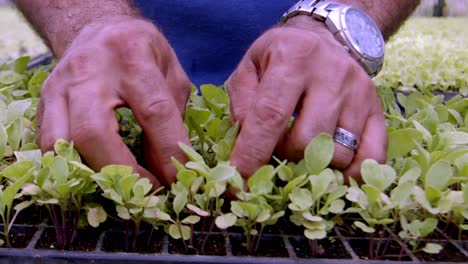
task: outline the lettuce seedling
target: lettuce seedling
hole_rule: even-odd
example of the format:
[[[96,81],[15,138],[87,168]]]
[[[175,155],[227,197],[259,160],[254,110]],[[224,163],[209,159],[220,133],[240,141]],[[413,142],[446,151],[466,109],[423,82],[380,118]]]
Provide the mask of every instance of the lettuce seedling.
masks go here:
[[[82,164],[79,156],[72,144],[59,139],[54,146],[56,155],[52,152],[47,152],[41,157],[40,150],[27,151],[15,153],[19,162],[23,163],[28,162],[28,170],[34,170],[33,176],[30,181],[24,184],[21,193],[26,196],[30,196],[32,203],[45,206],[48,211],[55,228],[57,240],[57,247],[60,249],[65,249],[71,246],[77,238],[77,232],[80,225],[80,218],[82,211],[93,212],[86,208],[86,202],[90,195],[94,195],[97,186],[90,176],[94,173],[91,169]],[[89,223],[95,226],[106,219],[101,217]]]
[[[245,245],[249,254],[255,253],[258,249],[259,244],[265,227],[276,223],[280,217],[284,215],[284,210],[276,211],[268,202],[267,197],[273,195],[274,184],[274,180],[278,170],[275,170],[273,166],[269,165],[265,165],[261,167],[248,179],[247,184],[250,192],[241,191],[236,194],[240,201],[231,201],[231,212],[217,217],[216,224],[220,229],[225,229],[233,225],[239,226],[243,229],[246,240]]]
[[[147,178],[140,178],[138,174],[133,172],[133,168],[128,166],[120,165],[109,165],[102,168],[100,172],[92,175],[91,178],[95,180],[103,192],[103,196],[115,202],[117,215],[126,222],[127,226],[131,221],[134,225],[132,242],[131,247],[134,251],[136,248],[136,242],[139,234],[142,221],[145,221],[155,226],[155,221],[162,218],[160,214],[161,210],[160,197],[155,195],[160,189],[152,191],[153,186]],[[129,251],[129,240],[131,236],[128,227],[126,233],[125,250]]]
[[[166,229],[173,238],[179,238],[190,239],[188,247],[194,247],[193,242],[193,235],[194,225],[203,219],[200,235],[204,236],[203,241],[199,248],[203,252],[208,238],[214,227],[215,223],[215,218],[221,214],[221,208],[224,203],[222,196],[226,190],[228,185],[234,186],[239,189],[242,188],[242,179],[239,173],[235,169],[226,162],[220,160],[214,168],[210,168],[206,163],[205,159],[191,148],[181,143],[180,146],[187,156],[189,160],[184,166],[174,159],[172,160],[178,170],[177,177],[178,182],[172,185],[171,192],[174,196],[173,201],[173,208],[175,212],[174,221],[171,217],[172,224]],[[180,220],[180,213],[184,213],[185,218]],[[178,203],[181,203],[179,207]]]
[[[334,227],[335,223],[332,219],[344,212],[345,203],[342,197],[347,193],[347,187],[343,185],[343,175],[339,172],[327,168],[333,156],[334,148],[333,140],[329,134],[321,134],[312,140],[308,145],[305,151],[305,166],[307,170],[307,184],[301,187],[297,186],[289,193],[290,203],[288,206],[292,213],[290,220],[297,225],[301,225],[305,228],[304,235],[309,239],[312,254],[317,255],[319,251],[317,240],[325,238],[328,232]]]
[[[0,215],[2,219],[3,227],[3,234],[5,238],[6,245],[11,248],[11,243],[9,237],[12,226],[19,212],[24,209],[28,207],[30,203],[26,201],[18,204],[13,207],[13,200],[20,198],[17,195],[18,191],[21,189],[22,185],[32,177],[32,173],[29,172],[24,174],[18,178],[11,177],[6,180],[14,180],[6,185],[0,186]],[[8,177],[12,175],[15,171],[17,166],[13,166],[8,169],[5,169],[1,176],[4,177]],[[12,209],[16,210],[12,217]]]

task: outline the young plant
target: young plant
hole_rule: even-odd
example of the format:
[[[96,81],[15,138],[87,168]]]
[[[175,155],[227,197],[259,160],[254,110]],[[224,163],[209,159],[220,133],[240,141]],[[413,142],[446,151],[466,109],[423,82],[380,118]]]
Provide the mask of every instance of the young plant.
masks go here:
[[[161,219],[160,211],[161,213],[160,197],[155,195],[159,190],[153,191],[153,186],[147,178],[140,178],[138,174],[134,173],[132,168],[128,166],[118,165],[109,165],[102,168],[100,172],[91,176],[103,191],[102,195],[115,203],[118,216],[125,221],[126,225],[125,239],[125,251],[136,250],[136,244],[140,231],[141,223],[145,221],[155,226],[156,220]],[[132,222],[134,227],[132,236],[129,227]],[[132,237],[131,249],[129,246],[130,238]]]
[[[359,221],[354,221],[354,225],[366,233],[370,233],[372,237],[379,228],[379,238],[384,238],[384,227],[398,220],[391,217],[392,211],[392,202],[386,192],[394,182],[396,178],[396,174],[393,168],[387,165],[381,165],[373,160],[365,160],[362,165],[361,170],[361,175],[365,184],[359,187],[354,180],[350,179],[351,185],[345,197],[354,204],[344,212],[351,213],[358,213],[366,223]],[[377,243],[376,247],[373,238],[370,242],[369,253],[369,257],[373,259],[385,255],[388,245],[381,249],[381,243]]]
[[[329,164],[333,156],[334,147],[333,140],[329,134],[321,134],[312,140],[307,147],[305,151],[305,166],[308,173],[307,178],[308,182],[301,187],[296,187],[289,193],[290,203],[288,206],[292,213],[290,220],[297,225],[301,225],[305,228],[304,235],[310,240],[310,248],[313,255],[316,256],[325,249],[319,247],[317,241],[326,237],[327,233],[334,227],[337,215],[344,213],[345,202],[341,198],[347,193],[347,188],[343,183],[343,175],[339,172],[326,168]]]
[[[78,154],[72,145],[60,139],[53,147],[57,155],[52,152],[47,152],[41,157],[40,150],[20,152],[16,155],[21,154],[18,160],[28,161],[28,170],[34,170],[33,176],[30,181],[23,185],[22,190],[22,194],[31,197],[31,202],[36,204],[45,206],[55,227],[58,249],[67,249],[76,241],[80,224],[80,218],[83,211],[95,213],[86,208],[86,202],[90,196],[96,192],[96,185],[90,176],[94,173],[91,169],[82,164]],[[105,221],[105,217],[100,217],[89,223],[95,226],[99,224],[101,221]],[[102,209],[95,209],[102,212]]]
[[[190,230],[190,233],[184,237],[190,240],[187,248],[193,248],[198,247],[202,254],[209,236],[213,229],[215,224],[215,218],[221,214],[221,208],[224,203],[222,196],[226,190],[229,184],[238,188],[242,188],[242,179],[239,173],[235,169],[226,162],[219,160],[214,168],[210,168],[205,162],[202,156],[186,145],[180,144],[180,146],[185,153],[189,160],[185,166],[173,159],[173,163],[178,168],[177,183],[173,184],[171,193],[174,195],[173,206],[175,213],[175,220],[171,218],[172,224],[167,230],[172,237],[184,238],[182,230]],[[194,224],[198,223],[203,218],[201,230],[199,235],[203,237],[200,245],[194,245],[193,238]],[[181,212],[186,216],[183,220],[179,220]],[[181,204],[178,206],[182,201],[185,205]],[[188,210],[183,211],[184,207]]]
[[[273,194],[274,178],[278,171],[272,165],[266,165],[261,167],[248,179],[247,184],[250,192],[241,191],[236,194],[240,201],[231,201],[231,212],[226,214],[221,215],[216,218],[216,225],[221,229],[225,229],[233,225],[239,226],[243,229],[246,240],[245,245],[249,254],[256,254],[262,237],[263,231],[266,226],[275,224],[284,214],[284,210],[276,211],[268,202],[267,197]]]
[[[4,235],[5,241],[0,240],[1,243],[6,242],[7,247],[11,247],[10,235],[10,231],[15,220],[19,212],[27,207],[31,204],[27,201],[19,203],[13,207],[13,202],[20,197],[17,195],[23,184],[27,181],[32,177],[31,171],[28,172],[18,177],[19,163],[15,163],[15,164],[6,169],[2,172],[1,176],[6,178],[5,185],[0,186],[0,215],[2,219],[3,226],[3,230],[2,234]],[[12,217],[12,208],[15,212]]]

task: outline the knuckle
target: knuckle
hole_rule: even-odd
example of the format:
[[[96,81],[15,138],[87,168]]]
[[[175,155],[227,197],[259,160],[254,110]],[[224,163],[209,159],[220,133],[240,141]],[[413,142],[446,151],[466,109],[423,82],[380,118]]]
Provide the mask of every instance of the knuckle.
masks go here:
[[[65,71],[67,75],[73,79],[79,79],[83,77],[83,76],[87,76],[93,72],[93,60],[95,56],[88,50],[81,50],[78,52],[74,52],[70,53],[64,58],[63,62],[60,66],[60,72]]]
[[[103,130],[100,124],[95,124],[90,120],[85,121],[81,121],[76,122],[73,128],[70,132],[71,139],[77,147],[85,145],[91,142],[98,142],[102,137]]]
[[[258,100],[253,109],[255,116],[256,114],[260,121],[260,125],[266,128],[274,128],[272,129],[282,128],[286,125],[291,115],[285,108],[278,104],[277,100],[271,98],[265,97]]]
[[[156,97],[158,98],[153,98],[146,100],[141,106],[141,110],[137,113],[140,117],[142,122],[147,122],[153,120],[157,118],[158,123],[163,123],[169,120],[174,113],[175,106],[173,101],[169,98],[165,97]]]

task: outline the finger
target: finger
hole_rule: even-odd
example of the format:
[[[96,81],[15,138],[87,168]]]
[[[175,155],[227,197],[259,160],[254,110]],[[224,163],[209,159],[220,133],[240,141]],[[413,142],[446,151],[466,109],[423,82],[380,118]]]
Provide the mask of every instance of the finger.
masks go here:
[[[301,105],[297,110],[297,114],[291,128],[282,138],[278,145],[277,150],[279,154],[283,158],[287,158],[288,160],[297,161],[303,158],[305,149],[311,140],[320,133],[325,133],[332,134],[336,126],[338,118],[337,114],[340,110],[341,101],[327,92],[327,89],[309,89],[304,94]]]
[[[340,115],[336,128],[340,128],[345,130],[355,135],[358,139],[361,137],[368,115],[368,108],[362,104],[362,97],[350,95],[348,98],[347,103],[343,108]],[[340,143],[335,140],[334,156],[331,163],[335,168],[342,169],[346,168],[350,165],[354,158],[355,150],[348,147]],[[359,149],[359,141],[357,146]]]
[[[155,34],[150,36],[151,38],[151,42],[150,47],[146,46],[146,42],[142,43],[138,43],[140,50],[135,53],[140,55],[144,58],[153,58],[153,61],[167,81],[168,91],[172,98],[174,99],[180,113],[183,114],[185,110],[186,104],[191,91],[191,84],[189,79],[182,67],[174,51],[168,42],[163,36],[162,34]],[[144,64],[138,63],[137,71],[140,71]],[[137,61],[140,61],[140,56],[137,56]]]
[[[374,159],[380,163],[384,163],[386,160],[387,138],[387,134],[384,115],[379,102],[370,114],[365,125],[361,138],[361,142],[351,165],[343,172],[346,179],[353,176],[356,180],[361,181],[360,173],[361,165],[364,160],[369,158]]]
[[[70,89],[70,97],[74,99],[70,103],[70,120],[74,121],[70,124],[71,136],[76,148],[90,167],[96,170],[110,164],[118,164],[127,165],[132,167],[143,176],[149,178],[152,183],[159,187],[159,183],[153,175],[138,165],[136,159],[120,137],[118,124],[115,118],[114,110],[117,106],[122,104],[118,98],[114,98],[109,89],[104,89],[96,87],[92,88],[94,84],[85,83],[89,88],[86,93],[81,92],[79,88]]]
[[[274,64],[277,66],[268,68],[257,89],[257,94],[253,99],[252,105],[241,124],[241,129],[231,156],[231,163],[236,166],[243,176],[247,177],[254,173],[256,169],[268,161],[280,137],[284,132],[285,129],[303,90],[303,80],[294,76],[289,70],[286,65]]]
[[[68,109],[67,97],[59,91],[64,91],[57,85],[53,85],[53,81],[49,80],[44,85],[42,92],[42,96],[39,102],[37,110],[36,118],[37,134],[36,132],[37,142],[43,152],[53,150],[55,142],[59,139],[70,140],[69,130]]]
[[[231,119],[232,123],[240,122],[240,124],[244,120],[246,115],[249,110],[253,100],[255,97],[255,93],[259,84],[259,78],[257,73],[257,69],[250,56],[246,55],[241,62],[235,71],[232,73],[227,82],[227,87],[230,99],[230,111]]]
[[[176,170],[171,161],[171,156],[183,162],[187,159],[178,145],[179,142],[190,145],[186,129],[183,123],[182,116],[173,97],[169,94],[169,89],[163,75],[155,65],[151,64],[141,65],[139,74],[135,75],[133,80],[126,89],[123,89],[121,96],[128,104],[133,111],[138,122],[143,129],[145,144],[147,165],[152,172],[162,176],[159,180],[168,185],[176,180]]]
[[[191,84],[189,79],[174,54],[174,58],[170,64],[168,72],[165,76],[167,80],[168,89],[178,108],[178,111],[182,114],[184,113],[187,101],[191,91]]]

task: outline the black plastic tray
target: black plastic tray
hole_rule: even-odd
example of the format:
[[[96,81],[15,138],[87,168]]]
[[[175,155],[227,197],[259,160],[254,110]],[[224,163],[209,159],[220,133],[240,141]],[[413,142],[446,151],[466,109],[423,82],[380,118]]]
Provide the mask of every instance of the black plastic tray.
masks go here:
[[[368,260],[360,258],[351,244],[361,240],[369,239],[365,237],[345,237],[339,229],[335,229],[335,234],[333,234],[335,241],[340,243],[345,252],[349,257],[345,259],[332,259],[302,258],[298,257],[298,253],[291,243],[291,239],[305,239],[301,234],[293,235],[281,234],[283,231],[274,232],[264,235],[267,239],[273,237],[279,237],[283,242],[289,257],[268,257],[234,256],[230,238],[234,237],[238,237],[242,234],[230,232],[217,232],[225,237],[226,252],[226,256],[209,256],[191,255],[171,254],[169,251],[169,237],[164,234],[162,252],[153,254],[114,252],[104,252],[103,247],[104,238],[108,232],[116,232],[116,230],[101,231],[98,229],[91,229],[91,232],[97,232],[98,238],[96,247],[91,251],[61,251],[53,249],[37,249],[36,246],[45,229],[54,228],[45,222],[38,225],[15,225],[16,228],[34,227],[38,229],[26,247],[21,249],[11,248],[0,248],[0,263],[114,263],[152,263],[156,264],[175,263],[255,263],[259,264],[268,263],[324,263],[353,263],[357,262],[362,263],[390,264],[397,263],[420,263],[427,262],[423,259],[420,259],[411,252],[403,241],[400,240],[395,234],[388,230],[389,237],[393,238],[394,243],[398,243],[406,255],[405,260]],[[432,241],[445,244],[446,246],[456,250],[455,254],[459,256],[458,262],[435,261],[426,261],[429,263],[468,263],[468,241],[457,241],[451,239],[441,232],[437,231],[440,238]]]

